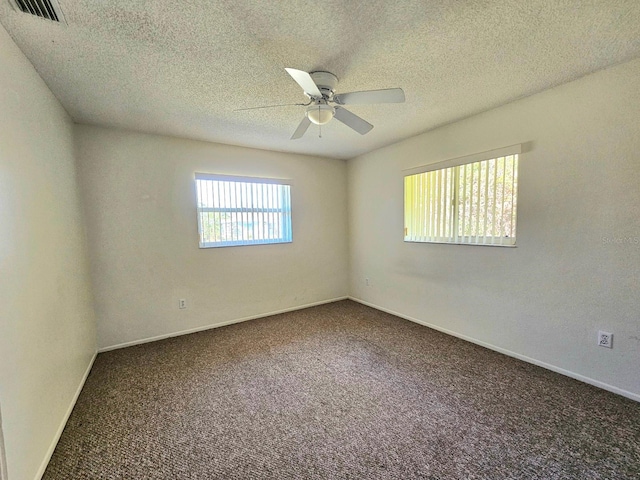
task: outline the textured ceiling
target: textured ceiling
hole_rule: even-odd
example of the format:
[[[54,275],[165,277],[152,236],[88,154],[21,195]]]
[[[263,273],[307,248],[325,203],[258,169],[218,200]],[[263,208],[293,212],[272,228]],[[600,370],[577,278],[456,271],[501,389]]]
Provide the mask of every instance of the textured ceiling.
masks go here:
[[[640,56],[640,0],[488,0],[374,1],[328,0],[324,1],[192,0],[59,0],[68,25],[55,24],[14,10],[9,0],[0,0],[0,21],[75,121],[252,147],[341,158],[349,158],[573,79],[602,68]],[[304,107],[294,106],[238,112],[233,109],[254,106],[305,102],[303,92],[283,68],[332,71],[340,80],[336,92],[402,87],[406,93],[406,103],[348,107],[376,127],[363,137],[335,120],[322,128],[322,139],[313,125],[301,140],[289,140],[304,114]]]

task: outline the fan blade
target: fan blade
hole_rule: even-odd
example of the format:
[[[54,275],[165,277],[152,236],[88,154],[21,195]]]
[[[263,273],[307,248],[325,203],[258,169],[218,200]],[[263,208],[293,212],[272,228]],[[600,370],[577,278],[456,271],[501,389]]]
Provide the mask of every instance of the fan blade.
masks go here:
[[[287,72],[302,88],[306,93],[314,97],[322,97],[322,94],[312,78],[309,73],[299,70],[291,68],[284,68]]]
[[[305,116],[300,123],[291,138],[291,140],[298,139],[302,137],[305,133],[311,123],[309,119]]]
[[[258,109],[271,108],[287,106],[305,106],[306,104],[297,103],[295,104],[286,104],[270,105],[264,106],[252,107],[236,109],[232,110],[235,112],[238,111],[242,111]]]
[[[367,122],[363,119],[349,111],[345,109],[340,107],[335,107],[335,118],[346,125],[362,135],[368,133],[374,126]]]
[[[334,95],[333,100],[340,105],[359,104],[397,103],[401,103],[405,102],[405,96],[403,90],[400,88],[391,88],[393,89],[388,89],[364,91],[354,92]]]

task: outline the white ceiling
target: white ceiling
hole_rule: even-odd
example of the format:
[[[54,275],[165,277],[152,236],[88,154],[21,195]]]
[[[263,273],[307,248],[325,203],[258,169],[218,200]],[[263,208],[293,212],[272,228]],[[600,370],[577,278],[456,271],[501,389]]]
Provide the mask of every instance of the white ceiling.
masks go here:
[[[292,1],[224,0],[58,0],[68,22],[66,26],[16,11],[8,0],[0,0],[0,21],[75,121],[252,147],[341,158],[349,158],[571,80],[593,71],[640,56],[640,0],[439,0],[422,1],[358,0]],[[323,127],[322,138],[313,124],[301,140],[289,140],[304,114],[304,107],[294,106],[238,112],[233,109],[255,106],[305,102],[303,92],[283,68],[332,71],[340,80],[337,92],[402,87],[406,93],[406,103],[348,107],[376,127],[363,137],[335,120]]]

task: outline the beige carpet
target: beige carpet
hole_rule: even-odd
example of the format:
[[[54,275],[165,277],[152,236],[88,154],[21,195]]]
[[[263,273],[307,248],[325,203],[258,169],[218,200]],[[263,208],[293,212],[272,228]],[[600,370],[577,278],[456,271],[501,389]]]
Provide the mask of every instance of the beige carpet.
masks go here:
[[[344,301],[99,355],[46,472],[44,479],[511,479],[638,479],[640,470],[640,404],[350,301]]]

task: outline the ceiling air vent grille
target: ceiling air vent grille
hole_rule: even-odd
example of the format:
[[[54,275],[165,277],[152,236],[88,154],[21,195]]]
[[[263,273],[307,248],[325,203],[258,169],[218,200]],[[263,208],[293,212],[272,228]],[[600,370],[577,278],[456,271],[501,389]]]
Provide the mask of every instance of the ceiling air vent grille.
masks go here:
[[[57,1],[55,0],[13,0],[17,9],[25,13],[30,14],[53,21],[60,22],[64,22],[64,18]]]

